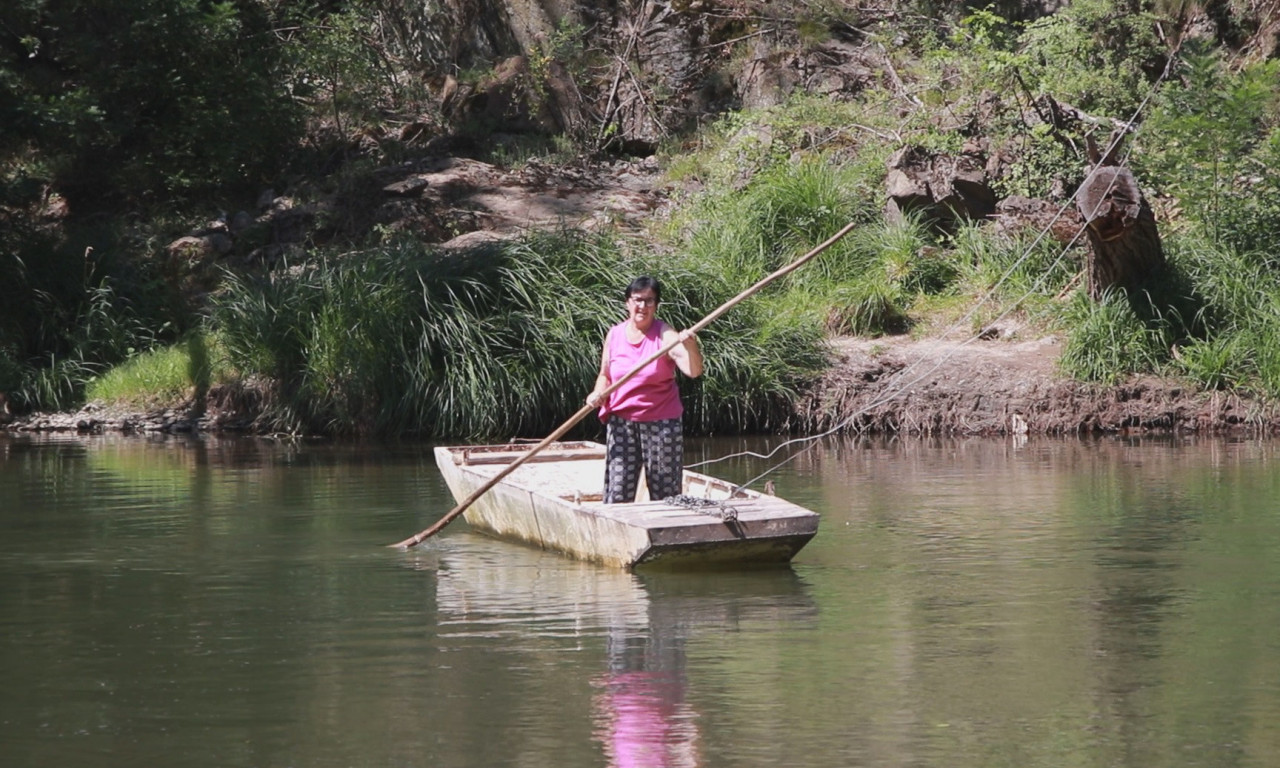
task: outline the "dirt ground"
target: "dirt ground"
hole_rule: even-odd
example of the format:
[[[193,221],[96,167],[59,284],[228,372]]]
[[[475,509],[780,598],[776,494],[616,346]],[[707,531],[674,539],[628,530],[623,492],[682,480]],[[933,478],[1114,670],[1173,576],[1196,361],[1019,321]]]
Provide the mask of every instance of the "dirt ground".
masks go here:
[[[1275,409],[1233,394],[1201,392],[1179,382],[1143,377],[1114,386],[1089,385],[1064,378],[1057,370],[1059,339],[950,341],[902,336],[876,339],[840,339],[833,344],[837,362],[809,396],[797,405],[796,418],[804,429],[825,431],[841,424],[854,431],[932,435],[1152,433],[1273,433],[1280,425]]]

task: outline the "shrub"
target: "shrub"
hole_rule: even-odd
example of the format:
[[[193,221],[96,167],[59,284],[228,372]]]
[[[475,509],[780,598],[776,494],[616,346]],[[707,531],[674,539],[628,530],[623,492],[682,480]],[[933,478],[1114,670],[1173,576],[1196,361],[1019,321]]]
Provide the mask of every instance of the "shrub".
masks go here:
[[[56,190],[68,198],[74,211],[95,211],[127,204],[152,207],[242,184],[257,184],[278,170],[283,153],[296,135],[295,111],[272,77],[278,73],[278,49],[264,5],[253,3],[209,3],[198,0],[141,0],[98,2],[71,0],[65,3],[22,3],[6,20],[6,34],[31,50],[4,49],[0,62],[9,75],[7,103],[16,118],[5,123],[20,145],[32,147],[45,162]]]
[[[1142,0],[1076,0],[1058,11],[1029,23],[1018,39],[1023,76],[1032,93],[1049,93],[1088,112],[1128,119],[1148,92],[1152,77],[1148,73],[1159,72],[1166,56],[1166,47],[1157,34],[1157,17],[1145,10]]]
[[[1273,86],[1280,75],[1280,62],[1274,61],[1248,65],[1234,72],[1217,52],[1189,52],[1176,73],[1180,78],[1164,88],[1143,128],[1141,152],[1134,155],[1135,171],[1163,192],[1176,198],[1193,226],[1223,245],[1243,251],[1271,250],[1280,232],[1280,182],[1274,176],[1275,163],[1280,160],[1280,97]]]

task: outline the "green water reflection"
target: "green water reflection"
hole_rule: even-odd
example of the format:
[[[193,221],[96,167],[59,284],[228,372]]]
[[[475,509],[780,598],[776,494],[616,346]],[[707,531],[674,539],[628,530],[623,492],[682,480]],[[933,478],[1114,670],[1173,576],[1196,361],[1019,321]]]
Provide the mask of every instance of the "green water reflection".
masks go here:
[[[6,766],[441,766],[1029,766],[1270,765],[1280,729],[1280,530],[1276,452],[1272,443],[1213,441],[827,441],[776,468],[776,492],[824,514],[820,534],[787,570],[637,577],[474,535],[461,524],[411,554],[385,549],[451,507],[426,445],[371,446],[283,443],[253,439],[0,438],[0,753]],[[694,442],[690,462],[748,451],[765,453],[781,441],[735,439]],[[781,455],[723,460],[703,470],[743,481],[781,463]]]

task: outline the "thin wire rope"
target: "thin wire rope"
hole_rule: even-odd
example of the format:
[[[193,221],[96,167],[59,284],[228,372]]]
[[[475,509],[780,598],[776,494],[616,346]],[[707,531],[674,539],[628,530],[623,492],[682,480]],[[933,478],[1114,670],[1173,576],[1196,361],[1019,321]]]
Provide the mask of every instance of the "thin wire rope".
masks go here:
[[[978,309],[994,296],[999,287],[1010,277],[1051,229],[1102,166],[1098,165],[1092,169],[1073,194],[1058,210],[1056,214],[1000,278],[974,306],[940,335],[944,338],[971,318]],[[898,396],[907,387],[916,383],[937,369],[960,349],[981,337],[981,331],[962,341],[936,361],[931,368],[905,384],[874,401],[841,422],[836,428],[842,428],[870,408],[880,405]],[[1073,236],[1062,248],[1045,273],[1049,274],[1066,256],[1084,232],[1088,222],[1096,215],[1099,207],[1116,182],[1115,177],[1109,182],[1105,191]],[[1174,58],[1171,57],[1160,77],[1155,81],[1126,124],[1126,128],[1131,128],[1170,72]],[[1031,287],[995,317],[994,323],[1008,316],[1028,298],[1040,290],[1044,276],[1034,282]],[[1106,157],[1129,135],[1127,131],[1118,134],[1110,143],[1101,156]],[[1132,149],[1127,148],[1118,165],[1123,167]],[[916,363],[912,363],[899,374],[898,378],[902,378]],[[1135,137],[1138,129],[1133,127]]]
[[[939,368],[962,348],[982,337],[979,332],[970,336],[943,355],[928,369],[905,383],[901,382],[917,365],[923,364],[921,360],[914,361],[896,375],[897,382],[884,394],[859,408],[829,429],[817,434],[784,441],[766,454],[744,451],[687,465],[691,469],[738,457],[749,456],[769,460],[785,447],[799,443],[808,444],[758,475],[740,484],[731,492],[730,497],[761,480],[810,450],[819,441],[844,429],[854,420],[874,408],[889,402]],[[1100,163],[1092,168],[1070,198],[1063,203],[1053,217],[977,303],[938,336],[943,339],[968,320],[996,294],[1001,285],[1008,280],[1062,216],[1101,167]],[[1152,83],[1144,97],[1125,124],[1126,130],[1116,134],[1100,157],[1106,159],[1130,133],[1135,137],[1140,129],[1135,123],[1169,75],[1178,56],[1180,44],[1170,56],[1159,78]],[[1088,223],[1117,180],[1113,178],[1087,218],[1045,271],[1048,275],[1063,259],[1084,232]],[[1029,297],[1038,291],[1045,278],[1041,277],[992,321],[991,325],[1009,315]],[[1130,153],[1133,142],[1131,140],[1118,165],[1123,167]]]

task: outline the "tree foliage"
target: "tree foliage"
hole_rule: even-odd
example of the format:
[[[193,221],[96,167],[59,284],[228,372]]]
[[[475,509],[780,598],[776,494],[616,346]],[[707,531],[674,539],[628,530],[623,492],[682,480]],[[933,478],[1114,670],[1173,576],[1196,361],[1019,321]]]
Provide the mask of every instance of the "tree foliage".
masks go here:
[[[282,152],[297,135],[297,113],[279,85],[279,50],[266,7],[252,0],[21,0],[5,9],[0,27],[0,116],[5,126],[0,144],[12,184],[38,179],[68,199],[74,210],[118,210],[123,202],[153,206],[175,196],[186,197],[241,184],[259,184],[277,171]],[[33,160],[25,165],[16,162],[24,154]]]
[[[1280,61],[1253,63],[1236,70],[1230,69],[1219,51],[1205,50],[1184,55],[1172,81],[1161,93],[1144,128],[1142,151],[1135,154],[1134,164],[1164,193],[1178,200],[1182,213],[1217,242],[1245,251],[1273,251],[1280,238],[1280,185],[1275,172],[1280,155],[1280,94],[1274,86],[1280,78]]]

